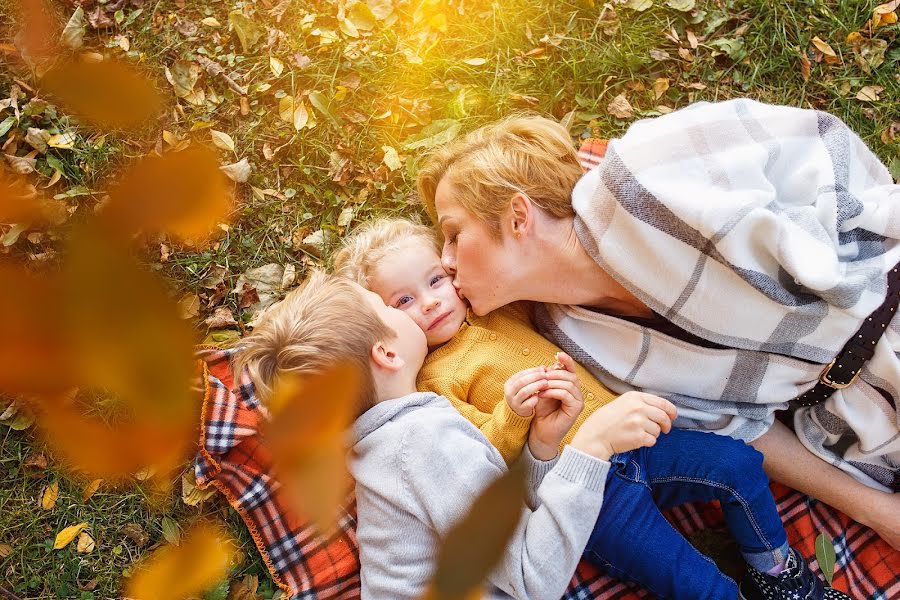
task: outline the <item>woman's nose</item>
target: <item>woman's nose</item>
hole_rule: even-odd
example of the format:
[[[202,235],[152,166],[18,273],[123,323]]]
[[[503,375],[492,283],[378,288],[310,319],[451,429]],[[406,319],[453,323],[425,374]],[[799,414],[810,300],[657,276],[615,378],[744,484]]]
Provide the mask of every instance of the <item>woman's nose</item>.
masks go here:
[[[456,262],[455,251],[446,244],[442,250],[441,261],[442,266],[447,272],[452,274],[456,272]]]

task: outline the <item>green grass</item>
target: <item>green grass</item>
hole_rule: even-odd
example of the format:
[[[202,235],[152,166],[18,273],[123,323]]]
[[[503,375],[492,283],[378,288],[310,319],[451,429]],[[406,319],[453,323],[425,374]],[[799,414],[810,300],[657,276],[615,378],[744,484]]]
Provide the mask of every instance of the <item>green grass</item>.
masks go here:
[[[420,151],[404,151],[403,141],[437,119],[457,119],[465,131],[516,110],[533,110],[559,118],[570,114],[572,137],[621,135],[633,120],[701,101],[747,96],[766,101],[830,111],[844,119],[886,163],[900,166],[900,142],[884,144],[880,134],[900,117],[895,100],[900,97],[898,24],[880,28],[874,37],[888,43],[885,62],[868,74],[856,63],[846,34],[862,28],[876,2],[841,0],[698,0],[695,12],[682,14],[659,1],[640,14],[617,2],[554,0],[454,1],[447,3],[411,0],[394,3],[398,21],[352,39],[339,29],[337,2],[291,2],[280,23],[266,13],[265,3],[234,0],[177,3],[173,0],[126,2],[122,23],[102,32],[87,31],[84,50],[130,61],[154,82],[165,98],[166,109],[158,121],[137,133],[98,132],[53,108],[16,125],[22,136],[29,126],[78,134],[74,150],[53,150],[39,157],[34,183],[44,185],[56,166],[63,174],[53,193],[80,189],[86,193],[65,199],[75,222],[89,218],[121,168],[162,144],[162,130],[203,143],[209,140],[209,127],[191,131],[201,121],[234,137],[236,153],[221,152],[222,164],[247,157],[254,167],[248,185],[234,185],[238,203],[217,243],[203,248],[180,247],[162,236],[141,237],[143,259],[165,278],[175,298],[186,292],[203,292],[200,281],[216,266],[226,267],[225,284],[229,291],[242,272],[267,263],[296,264],[300,276],[311,266],[327,264],[327,254],[347,231],[336,222],[344,209],[352,207],[354,224],[378,214],[423,214],[412,189]],[[103,489],[87,502],[80,501],[84,481],[63,474],[55,461],[41,478],[31,479],[21,466],[25,457],[42,449],[31,433],[0,428],[0,544],[10,544],[13,553],[0,560],[0,584],[24,598],[116,598],[122,572],[161,540],[163,517],[185,524],[204,514],[227,520],[241,542],[244,559],[231,576],[259,575],[264,595],[271,596],[272,584],[236,514],[219,500],[194,508],[183,506],[176,492],[161,502],[136,483],[116,489]],[[196,61],[200,55],[216,60],[236,82],[249,88],[243,113],[238,95],[220,78],[204,73],[198,85],[221,101],[196,107],[175,98],[163,72],[177,60]],[[24,234],[8,248],[0,247],[0,259],[46,269],[69,228],[66,223],[33,242]],[[300,132],[278,118],[278,97],[321,92],[341,122],[335,123],[307,102],[319,125]],[[265,35],[252,51],[245,53],[228,27],[228,12],[236,8],[254,14],[255,21],[280,32],[269,47]],[[88,522],[98,547],[91,554],[49,550],[60,528],[82,520]],[[5,97],[16,79],[31,87],[20,105],[40,93],[39,82],[10,53],[0,70],[0,96]],[[800,58],[816,35],[830,44],[843,61],[840,65],[812,64],[811,78],[803,80]],[[53,511],[40,510],[36,497],[51,480],[60,481],[61,497]],[[634,119],[620,120],[607,113],[608,102],[625,92],[634,108]],[[13,0],[0,0],[0,24],[5,42],[13,41]],[[330,232],[332,243],[321,252],[297,243],[319,229]],[[144,549],[122,536],[123,526],[139,523],[150,536]],[[700,39],[689,61],[678,55],[679,44],[664,33],[674,31],[686,49],[689,29]],[[392,146],[403,155],[404,165],[393,172],[382,164],[383,146]],[[872,84],[883,88],[878,102],[856,100],[857,91]],[[284,61],[285,71],[277,78],[269,68],[270,55]],[[658,78],[668,78],[669,89],[656,99],[653,86]],[[54,8],[61,23],[68,19],[72,7],[62,2]],[[440,11],[446,16],[446,32],[427,23]],[[219,300],[241,318],[233,294]],[[314,31],[335,33],[335,42],[324,45]],[[171,247],[168,261],[159,263],[161,242]],[[310,64],[302,68],[292,61],[295,54],[307,56]],[[272,160],[264,158],[264,145],[280,149]],[[115,35],[127,37],[130,51],[121,51]],[[279,191],[280,196],[254,194],[250,188]],[[96,588],[85,592],[77,586],[96,578]],[[216,18],[220,28],[200,23],[206,17]],[[198,322],[197,337],[202,340],[207,330]],[[347,160],[343,178],[334,168]],[[730,554],[713,543],[711,553]],[[408,60],[418,49],[421,62]],[[213,310],[204,305],[201,319]]]

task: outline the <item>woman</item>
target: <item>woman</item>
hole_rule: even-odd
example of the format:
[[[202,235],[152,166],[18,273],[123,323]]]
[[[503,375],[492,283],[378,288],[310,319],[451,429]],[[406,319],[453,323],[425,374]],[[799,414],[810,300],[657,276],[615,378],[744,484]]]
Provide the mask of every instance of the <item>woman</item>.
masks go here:
[[[638,389],[667,397],[679,406],[679,426],[714,431],[747,440],[765,455],[770,477],[830,504],[877,531],[890,544],[900,550],[900,433],[897,404],[900,393],[900,320],[894,318],[900,289],[900,192],[881,163],[841,121],[824,113],[737,100],[715,104],[698,104],[663,117],[634,124],[622,138],[611,143],[603,163],[583,177],[567,131],[551,120],[536,118],[509,119],[476,131],[433,154],[419,175],[419,191],[444,236],[443,262],[478,315],[517,300],[539,300],[538,326],[617,393]],[[793,400],[795,434],[773,417]]]

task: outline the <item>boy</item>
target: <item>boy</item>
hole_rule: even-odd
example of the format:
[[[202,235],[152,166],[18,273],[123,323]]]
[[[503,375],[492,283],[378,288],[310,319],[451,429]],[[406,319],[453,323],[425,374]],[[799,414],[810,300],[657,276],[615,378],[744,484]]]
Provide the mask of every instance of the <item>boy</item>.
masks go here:
[[[584,388],[585,410],[559,444],[561,448],[573,438],[582,422],[614,397],[597,380],[565,356],[567,367],[544,368],[560,350],[532,328],[526,303],[505,307],[480,317],[468,310],[441,264],[436,236],[430,228],[400,219],[372,221],[350,236],[334,259],[338,272],[373,290],[387,304],[407,313],[422,331],[432,351],[418,377],[418,388],[445,395],[500,451],[508,463],[517,457],[525,445],[535,410],[561,399],[567,385]],[[694,500],[720,499],[728,524],[752,572],[743,589],[749,598],[779,598],[797,591],[821,599],[825,593],[800,556],[790,549],[764,474],[759,453],[742,442],[723,436],[678,430],[638,451],[617,453],[607,482],[606,499],[584,557],[617,577],[637,581],[662,598],[735,598],[738,586],[667,524],[659,509]],[[647,433],[658,436],[661,431],[651,426]]]
[[[399,599],[420,597],[433,574],[441,538],[467,511],[469,502],[506,469],[505,461],[487,440],[440,395],[416,392],[415,379],[428,350],[424,334],[405,313],[385,305],[377,295],[344,278],[330,277],[317,271],[302,288],[291,293],[244,342],[236,368],[248,368],[263,402],[270,398],[275,380],[284,373],[312,373],[337,360],[363,366],[358,419],[354,427],[354,455],[352,470],[357,482],[358,524],[363,598]],[[602,503],[605,482],[613,449],[632,449],[653,441],[646,428],[668,431],[675,415],[672,405],[665,400],[636,396],[610,404],[585,421],[570,445],[558,456],[557,445],[583,408],[577,388],[566,385],[560,401],[534,418],[523,457],[528,475],[528,505],[489,582],[516,598],[556,600],[562,595],[585,546]]]

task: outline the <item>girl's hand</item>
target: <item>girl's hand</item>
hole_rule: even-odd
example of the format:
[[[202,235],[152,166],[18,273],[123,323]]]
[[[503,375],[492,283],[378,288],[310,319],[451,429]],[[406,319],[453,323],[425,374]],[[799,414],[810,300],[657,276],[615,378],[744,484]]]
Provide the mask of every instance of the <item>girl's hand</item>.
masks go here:
[[[532,453],[537,459],[548,460],[556,455],[559,444],[571,428],[583,409],[584,402],[575,372],[575,361],[561,351],[557,356],[558,363],[547,374],[547,387],[539,393],[528,441]]]
[[[504,386],[504,396],[507,403],[516,414],[523,417],[531,417],[538,402],[538,393],[548,388],[547,370],[543,365],[518,372],[508,379]]]
[[[574,437],[571,446],[603,460],[608,460],[614,454],[642,447],[649,447],[654,445],[660,433],[668,433],[677,414],[675,406],[667,400],[647,393],[632,391],[624,394],[612,402],[598,409],[583,423]]]

